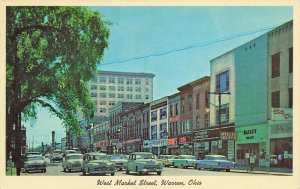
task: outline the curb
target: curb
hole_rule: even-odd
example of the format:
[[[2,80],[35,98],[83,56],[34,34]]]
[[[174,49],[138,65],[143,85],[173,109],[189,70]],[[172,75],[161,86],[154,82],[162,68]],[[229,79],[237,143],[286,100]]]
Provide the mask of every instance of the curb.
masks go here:
[[[231,172],[241,173],[256,174],[261,174],[270,175],[285,176],[293,176],[293,173],[289,173],[273,172],[269,172],[257,171],[249,172],[245,170],[233,170],[232,168]]]

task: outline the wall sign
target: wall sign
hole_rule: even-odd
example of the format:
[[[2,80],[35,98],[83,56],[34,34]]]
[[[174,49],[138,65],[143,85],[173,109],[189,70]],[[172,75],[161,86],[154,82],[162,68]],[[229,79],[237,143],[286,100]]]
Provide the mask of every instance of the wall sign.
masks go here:
[[[291,108],[272,108],[272,115],[271,119],[274,120],[293,120],[293,109]]]

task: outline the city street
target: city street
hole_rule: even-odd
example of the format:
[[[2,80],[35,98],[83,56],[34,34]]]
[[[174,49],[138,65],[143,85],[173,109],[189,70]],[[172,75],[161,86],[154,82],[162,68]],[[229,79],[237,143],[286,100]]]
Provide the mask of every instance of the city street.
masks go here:
[[[230,172],[220,171],[200,170],[196,170],[192,168],[186,169],[177,168],[169,167],[165,167],[162,176],[257,176],[261,175],[262,176],[266,176],[266,174],[254,174],[235,172],[234,170]],[[63,172],[62,166],[62,163],[50,163],[48,158],[46,158],[47,164],[47,172],[43,173],[39,171],[27,173],[21,173],[21,176],[83,176],[81,171],[79,171]],[[125,172],[125,170],[121,171],[116,171],[114,176],[138,176],[136,172],[132,172],[128,175]],[[148,176],[158,176],[154,173],[150,173],[146,175]],[[106,175],[109,176],[111,175]]]

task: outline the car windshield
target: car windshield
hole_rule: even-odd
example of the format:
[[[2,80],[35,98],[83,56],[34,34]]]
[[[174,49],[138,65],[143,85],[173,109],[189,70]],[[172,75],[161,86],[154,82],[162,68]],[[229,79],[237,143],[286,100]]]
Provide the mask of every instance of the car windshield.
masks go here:
[[[68,159],[82,159],[83,155],[71,155],[73,156],[69,156]]]
[[[122,159],[126,159],[126,156],[111,156],[111,160]]]
[[[108,156],[106,155],[92,155],[92,160],[107,160],[108,158]]]
[[[61,154],[57,153],[52,154],[55,156],[61,156]]]
[[[173,159],[175,157],[173,156],[162,156],[161,159]]]
[[[137,154],[136,157],[136,159],[155,159],[155,157],[151,154]]]
[[[28,156],[27,161],[42,160],[43,160],[43,157],[39,156],[35,156],[33,157],[29,157]]]
[[[220,156],[216,157],[213,157],[214,160],[226,160],[228,159],[224,156]]]

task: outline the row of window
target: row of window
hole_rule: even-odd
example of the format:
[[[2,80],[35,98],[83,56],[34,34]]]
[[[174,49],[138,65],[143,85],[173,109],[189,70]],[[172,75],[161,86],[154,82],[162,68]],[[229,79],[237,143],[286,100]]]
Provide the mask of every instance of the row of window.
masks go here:
[[[273,78],[280,77],[280,61],[281,53],[279,53],[281,52],[277,53],[271,56],[272,67],[272,71],[271,76]],[[293,47],[292,47],[290,48],[289,49],[289,73],[293,73]]]
[[[163,120],[167,118],[167,108],[166,107],[159,110],[160,114],[159,112],[160,116],[160,120]],[[157,111],[155,110],[156,111],[152,111],[151,114],[151,121],[153,122],[157,121]]]
[[[104,85],[100,85],[99,88],[102,91],[106,91],[107,87]],[[109,86],[108,89],[109,87],[109,91],[116,91],[116,86]],[[135,87],[134,90],[136,92],[142,92],[142,88],[140,87]],[[125,89],[125,87],[123,86],[118,86],[117,89],[119,91],[124,91]],[[133,87],[127,86],[126,89],[126,91],[133,91]],[[91,90],[97,90],[97,85],[92,85],[91,88]],[[149,88],[145,88],[145,92],[148,93],[150,91]]]
[[[108,77],[95,77],[94,80],[94,82],[107,83],[108,80],[108,83],[114,83],[123,84],[127,84],[131,85],[132,84],[141,85],[142,83],[142,79],[125,78],[120,78],[110,77],[106,78]],[[146,79],[145,81],[145,85],[149,85],[150,83],[149,79]]]
[[[109,93],[108,96],[110,98],[116,98],[117,95],[117,97],[117,98],[122,99],[124,99],[126,97],[128,99],[133,99],[133,95],[135,98],[136,99],[142,99],[142,95],[138,94],[134,95],[130,94],[124,95],[126,94],[119,94]],[[99,96],[101,98],[106,98],[107,96],[107,94],[105,93],[100,93]],[[92,98],[93,97],[97,97],[97,93],[91,93]],[[145,99],[147,100],[149,99],[149,95],[145,95]]]

